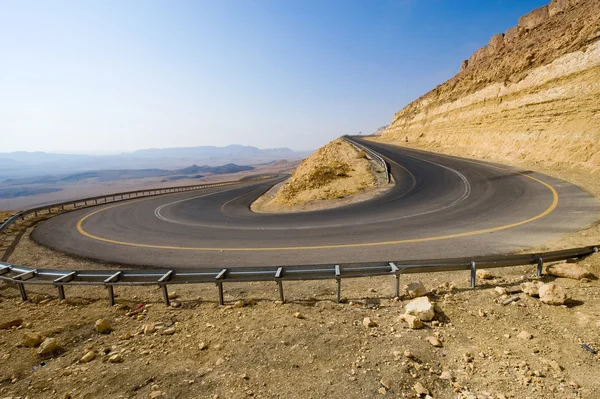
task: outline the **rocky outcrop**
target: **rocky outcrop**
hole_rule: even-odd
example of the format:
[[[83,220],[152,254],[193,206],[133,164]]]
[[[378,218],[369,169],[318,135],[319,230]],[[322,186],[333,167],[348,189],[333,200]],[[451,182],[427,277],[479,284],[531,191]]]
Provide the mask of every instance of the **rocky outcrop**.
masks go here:
[[[477,50],[462,67],[462,71],[395,114],[392,123],[381,137],[381,141],[401,141],[408,136],[410,142],[423,144],[452,152],[476,156],[559,164],[566,166],[582,166],[600,170],[600,103],[597,99],[600,95],[600,2],[596,0],[553,0],[550,5],[533,11],[520,19],[518,26],[508,29],[505,35],[500,34],[493,36],[488,45]]]

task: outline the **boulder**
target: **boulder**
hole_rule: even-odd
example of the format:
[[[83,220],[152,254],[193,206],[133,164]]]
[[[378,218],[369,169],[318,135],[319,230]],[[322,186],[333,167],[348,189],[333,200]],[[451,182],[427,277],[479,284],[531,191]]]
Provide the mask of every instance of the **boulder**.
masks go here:
[[[489,55],[493,55],[497,53],[504,48],[505,43],[504,40],[504,34],[502,33],[498,33],[500,34],[493,35],[489,42],[487,47],[488,49],[488,53]]]
[[[35,347],[41,344],[43,340],[41,335],[36,333],[25,333],[22,340],[21,345],[27,347]]]
[[[411,283],[404,287],[408,295],[412,298],[420,297],[425,295],[427,294],[427,290],[422,282],[418,281]]]
[[[415,299],[414,299],[406,305],[406,309],[405,314],[412,315],[417,317],[423,321],[431,321],[435,315],[434,306],[431,302],[428,297],[420,297]]]
[[[546,273],[554,276],[567,278],[579,280],[583,278],[589,278],[593,276],[588,270],[574,263],[564,263],[560,264],[554,264],[546,266]]]
[[[539,292],[540,300],[544,303],[551,305],[563,305],[570,299],[564,289],[560,287],[553,283],[543,284],[543,285],[539,287]]]
[[[504,38],[505,44],[511,43],[513,41],[518,38],[520,33],[520,29],[519,26],[515,26],[510,28],[506,31]]]

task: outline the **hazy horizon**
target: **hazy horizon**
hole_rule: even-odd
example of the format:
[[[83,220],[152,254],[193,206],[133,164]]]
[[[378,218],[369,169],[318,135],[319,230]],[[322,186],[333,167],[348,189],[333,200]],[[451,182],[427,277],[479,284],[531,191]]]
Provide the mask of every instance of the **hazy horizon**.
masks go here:
[[[3,1],[0,5],[0,33],[3,58],[0,68],[0,152],[40,151],[64,154],[117,154],[148,148],[243,145],[265,148],[285,147],[298,151],[312,150],[343,134],[370,133],[391,122],[393,113],[458,72],[461,62],[486,43],[491,36],[517,24],[518,17],[548,2],[541,0],[513,1],[446,1],[386,0],[375,2],[364,0],[301,1],[253,0],[120,2],[109,0],[101,2],[83,1]]]

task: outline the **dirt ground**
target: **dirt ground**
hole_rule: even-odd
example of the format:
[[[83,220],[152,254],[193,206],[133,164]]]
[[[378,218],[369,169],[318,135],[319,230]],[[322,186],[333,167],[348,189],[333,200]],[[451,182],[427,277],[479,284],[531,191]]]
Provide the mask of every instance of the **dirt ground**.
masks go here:
[[[52,287],[29,288],[30,302],[21,303],[17,290],[7,285],[0,286],[0,323],[22,318],[22,326],[0,330],[0,397],[69,398],[278,398],[416,398],[415,384],[419,383],[435,398],[600,398],[600,384],[597,379],[600,357],[585,350],[581,344],[600,350],[600,284],[598,280],[580,281],[544,276],[542,281],[552,281],[568,290],[574,301],[566,306],[550,306],[519,292],[519,300],[503,307],[495,287],[514,288],[524,281],[535,280],[533,266],[493,270],[491,280],[479,280],[476,289],[469,289],[467,272],[402,276],[402,285],[417,280],[424,281],[430,298],[440,306],[434,320],[418,330],[409,329],[399,318],[410,298],[394,299],[394,280],[392,276],[342,281],[343,304],[335,304],[335,281],[284,283],[287,304],[278,303],[277,289],[274,283],[225,284],[225,306],[218,306],[215,286],[171,286],[172,306],[162,304],[159,288],[115,288],[117,305],[108,308],[103,287],[67,287],[67,300],[59,302]],[[35,262],[41,267],[61,266],[67,269],[94,269],[111,266],[70,258],[37,246],[25,236],[10,260],[16,263]],[[57,339],[59,348],[49,355],[39,355],[36,348],[18,346],[27,332]],[[580,262],[597,276],[600,272],[599,255]],[[97,334],[94,322],[102,318],[111,323],[112,333]],[[435,335],[443,345],[435,348],[427,339]],[[93,350],[95,359],[85,363],[81,358]],[[533,335],[530,340],[517,337],[523,330]],[[377,326],[365,327],[363,319],[368,318]]]

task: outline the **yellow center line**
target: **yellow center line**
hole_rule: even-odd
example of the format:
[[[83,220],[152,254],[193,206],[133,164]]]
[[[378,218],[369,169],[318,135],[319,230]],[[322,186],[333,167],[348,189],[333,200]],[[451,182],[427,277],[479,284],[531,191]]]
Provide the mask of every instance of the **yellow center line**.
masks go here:
[[[525,220],[510,224],[489,228],[460,233],[420,238],[376,242],[349,244],[323,245],[307,246],[271,247],[261,247],[257,248],[239,247],[224,247],[220,248],[208,247],[189,247],[143,244],[120,241],[97,236],[85,231],[82,226],[84,221],[92,216],[110,209],[129,204],[130,202],[118,204],[97,210],[81,218],[77,223],[77,231],[84,236],[92,239],[108,243],[133,247],[174,250],[197,251],[282,251],[351,248],[367,247],[428,242],[466,237],[496,232],[520,226],[527,224],[547,216],[555,210],[558,204],[559,197],[557,191],[549,184],[527,174],[496,166],[474,161],[462,159],[463,161],[481,165],[518,174],[535,181],[548,188],[552,194],[553,200],[551,204],[546,210],[535,216]],[[390,161],[406,170],[406,169],[397,163],[390,160]],[[413,188],[415,183],[413,180]]]

